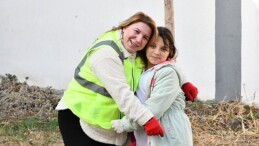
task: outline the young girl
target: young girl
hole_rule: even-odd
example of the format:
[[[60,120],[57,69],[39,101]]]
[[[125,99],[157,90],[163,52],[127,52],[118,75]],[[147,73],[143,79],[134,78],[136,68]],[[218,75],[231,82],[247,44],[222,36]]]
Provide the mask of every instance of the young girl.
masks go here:
[[[159,35],[158,39],[154,42],[148,45],[146,49],[140,51],[140,55],[144,61],[145,69],[141,76],[138,89],[136,93],[141,102],[153,113],[160,123],[165,133],[164,137],[156,136],[147,136],[142,127],[130,120],[125,116],[120,120],[115,120],[112,122],[112,126],[116,132],[120,133],[134,131],[137,146],[183,146],[191,146],[193,145],[191,125],[188,116],[184,113],[185,103],[185,98],[184,93],[181,88],[181,78],[179,71],[170,60],[175,57],[176,53],[176,49],[174,45],[173,37],[171,33],[167,28],[163,27],[158,27]]]

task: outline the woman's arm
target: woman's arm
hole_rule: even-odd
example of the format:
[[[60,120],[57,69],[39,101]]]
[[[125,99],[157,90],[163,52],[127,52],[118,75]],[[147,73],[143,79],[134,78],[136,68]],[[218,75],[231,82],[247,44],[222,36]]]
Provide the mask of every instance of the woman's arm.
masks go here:
[[[116,103],[122,113],[123,113],[131,119],[135,121],[140,125],[144,125],[153,115],[149,110],[142,105],[138,99],[134,94],[133,91],[131,91],[126,79],[124,72],[124,68],[122,63],[118,56],[113,52],[112,48],[101,48],[97,51],[90,55],[89,65],[91,69],[96,76],[103,84],[106,89],[112,97]]]

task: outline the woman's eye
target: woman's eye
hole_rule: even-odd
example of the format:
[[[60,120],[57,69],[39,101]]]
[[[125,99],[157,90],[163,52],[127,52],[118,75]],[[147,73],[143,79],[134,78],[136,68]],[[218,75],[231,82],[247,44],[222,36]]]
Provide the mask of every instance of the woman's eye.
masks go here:
[[[144,39],[148,41],[150,39],[148,37],[144,37]]]

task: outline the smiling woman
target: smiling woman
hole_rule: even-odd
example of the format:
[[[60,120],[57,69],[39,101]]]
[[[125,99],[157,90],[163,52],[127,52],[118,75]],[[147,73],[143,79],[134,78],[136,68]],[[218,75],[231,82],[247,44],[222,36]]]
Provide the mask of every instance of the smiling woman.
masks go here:
[[[138,51],[143,49],[146,45],[147,44],[152,33],[152,29],[146,24],[142,22],[138,22],[122,29],[122,42],[124,46],[129,53],[134,53]]]
[[[120,118],[122,113],[126,115],[131,119],[135,121],[139,124],[145,127],[145,132],[149,135],[159,135],[163,136],[163,131],[153,114],[139,102],[133,93],[136,91],[139,79],[142,69],[140,61],[140,58],[136,57],[136,52],[145,48],[148,43],[156,39],[158,34],[156,28],[156,24],[152,18],[142,12],[138,12],[133,15],[124,21],[118,26],[100,35],[96,41],[85,51],[81,61],[76,68],[74,76],[65,92],[56,109],[58,110],[58,120],[61,133],[66,146],[94,145],[98,146],[109,145],[121,145],[127,140],[127,133],[116,133],[111,127],[111,121]],[[134,114],[139,112],[142,116]]]

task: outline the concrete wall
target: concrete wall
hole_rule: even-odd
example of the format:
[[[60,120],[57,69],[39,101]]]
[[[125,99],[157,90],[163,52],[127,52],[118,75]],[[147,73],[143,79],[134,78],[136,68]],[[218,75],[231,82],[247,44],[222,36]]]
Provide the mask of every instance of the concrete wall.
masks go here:
[[[178,0],[174,0],[175,14],[175,31],[176,45],[179,53],[177,62],[184,72],[188,77],[199,89],[199,98],[203,100],[211,99],[215,99],[215,0]]]
[[[99,34],[117,25],[122,21],[138,11],[142,11],[152,16],[159,25],[164,25],[164,18],[163,1],[151,0],[149,2],[136,0],[127,1],[115,0],[96,0],[92,1],[78,0],[69,1],[57,0],[0,0],[0,74],[8,73],[17,75],[20,81],[25,80],[25,77],[29,77],[28,83],[43,86],[51,86],[55,88],[65,88],[73,75],[74,69],[79,61],[83,51],[87,48],[90,43],[94,41]]]
[[[245,102],[251,103],[255,101],[256,103],[259,108],[259,68],[258,64],[259,60],[259,1],[257,0],[242,0],[242,54],[242,83],[241,88],[243,100]]]
[[[215,45],[216,67],[216,95],[215,93],[216,100],[235,100],[240,99],[241,91],[241,60],[242,62],[241,54],[241,50],[242,36],[241,32],[242,30],[241,7],[241,0],[216,0],[216,12],[215,17],[216,15],[215,24]]]
[[[17,75],[20,81],[24,81],[25,77],[29,77],[28,83],[44,87],[49,86],[60,89],[65,89],[73,74],[74,70],[84,50],[99,34],[114,26],[134,13],[138,11],[142,11],[152,16],[159,25],[164,25],[164,1],[152,0],[147,1],[141,0],[122,1],[120,0],[98,0],[92,1],[76,0],[72,1],[54,0],[25,0],[21,1],[17,0],[0,0],[0,74],[8,73]],[[216,94],[216,58],[221,56],[216,56],[216,7],[216,0],[174,0],[175,14],[175,33],[176,43],[179,53],[177,62],[192,83],[194,83],[199,89],[199,99],[203,100],[214,99]],[[259,104],[259,98],[256,93],[259,86],[259,69],[256,64],[259,60],[258,56],[259,52],[259,4],[258,0],[241,0],[241,29],[241,62],[239,66],[241,69],[241,81],[239,87],[244,101],[251,102],[254,100]],[[234,58],[229,58],[230,62]]]

